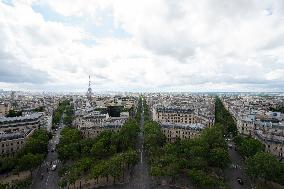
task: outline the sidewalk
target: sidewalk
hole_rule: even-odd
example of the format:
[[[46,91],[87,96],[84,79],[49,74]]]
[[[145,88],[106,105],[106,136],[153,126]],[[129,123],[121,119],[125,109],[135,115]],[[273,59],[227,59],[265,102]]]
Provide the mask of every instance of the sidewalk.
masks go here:
[[[4,183],[2,184],[8,183],[12,183],[12,181],[19,180],[25,180],[30,177],[30,172],[28,171],[24,171],[22,172],[18,173],[20,174],[6,174],[0,175],[0,183]]]

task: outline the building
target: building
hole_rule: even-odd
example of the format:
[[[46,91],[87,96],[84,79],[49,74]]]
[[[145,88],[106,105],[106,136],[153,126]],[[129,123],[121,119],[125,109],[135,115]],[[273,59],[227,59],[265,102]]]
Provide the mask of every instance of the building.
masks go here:
[[[32,134],[35,129],[30,129],[26,131],[25,131],[9,133],[3,133],[5,132],[0,133],[0,156],[13,156],[19,151],[23,148],[27,140]]]
[[[7,115],[11,109],[11,104],[6,102],[2,103],[0,103],[0,117],[3,116]]]
[[[122,127],[126,121],[127,121],[128,117],[110,117],[101,123],[96,123],[89,121],[85,121],[81,123],[84,123],[80,125],[79,124],[77,128],[80,130],[84,137],[89,138],[93,138],[97,137],[100,133],[107,130],[110,131],[115,132],[119,132]]]
[[[284,154],[284,117],[283,113],[270,111],[271,108],[279,108],[279,104],[283,104],[283,97],[278,97],[244,96],[224,96],[221,98],[225,108],[229,111],[234,118],[237,124],[237,129],[240,134],[246,136],[250,136],[258,140],[265,145],[265,151],[269,152],[274,155],[282,159]]]
[[[152,111],[153,116],[153,120],[162,123],[175,123],[190,124],[194,124],[199,123],[207,126],[210,127],[214,124],[214,118],[204,116],[200,115],[197,115],[193,109],[185,107],[171,106],[166,106],[168,107],[162,106],[155,106]]]
[[[178,138],[183,139],[192,139],[197,137],[200,136],[201,132],[205,127],[203,124],[197,123],[188,124],[172,123],[163,123],[160,125],[163,133],[167,138],[170,141],[174,141]]]
[[[16,117],[4,117],[0,118],[0,132],[7,133],[11,133],[29,130],[30,129],[36,129],[42,127],[44,124],[44,113],[32,113],[32,114],[24,116]]]

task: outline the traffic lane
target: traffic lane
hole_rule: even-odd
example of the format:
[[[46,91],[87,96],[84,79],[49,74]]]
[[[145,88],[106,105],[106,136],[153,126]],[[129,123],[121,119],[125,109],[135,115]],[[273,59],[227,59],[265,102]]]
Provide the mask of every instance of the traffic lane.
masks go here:
[[[232,189],[250,189],[251,187],[251,183],[248,176],[246,175],[244,167],[244,162],[242,158],[235,149],[235,145],[233,142],[229,142],[227,143],[232,145],[231,149],[230,147],[229,150],[229,154],[232,164],[230,167],[225,170],[225,177],[228,183]],[[240,178],[243,180],[243,184],[241,184],[236,180],[239,178]]]
[[[57,185],[58,175],[56,171],[52,171],[50,170],[53,163],[54,162],[58,160],[58,155],[55,151],[53,152],[52,153],[52,149],[55,149],[55,147],[59,140],[55,138],[59,138],[58,135],[54,135],[54,137],[49,141],[48,152],[47,156],[40,169],[40,172],[38,176],[35,181],[35,187],[32,188],[57,188]],[[43,178],[40,177],[44,176],[43,177]]]

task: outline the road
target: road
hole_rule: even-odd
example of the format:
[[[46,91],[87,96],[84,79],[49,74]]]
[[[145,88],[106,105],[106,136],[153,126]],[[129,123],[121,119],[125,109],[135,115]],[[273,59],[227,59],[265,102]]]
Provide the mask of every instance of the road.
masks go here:
[[[143,99],[142,101],[142,109],[140,127],[140,132],[137,141],[137,149],[139,153],[139,162],[134,168],[132,176],[129,183],[122,185],[109,186],[105,187],[101,187],[101,188],[108,189],[145,189],[154,188],[152,187],[151,186],[151,179],[148,173],[148,168],[146,158],[146,154],[144,148],[144,135],[143,131],[144,121],[144,110]]]
[[[56,151],[52,152],[52,149],[55,149],[56,145],[59,143],[60,133],[63,126],[63,118],[64,114],[63,114],[59,125],[59,129],[56,130],[54,135],[52,139],[49,142],[48,149],[48,153],[45,160],[40,167],[33,177],[33,180],[31,188],[34,189],[59,189],[58,184],[59,179],[58,172],[58,168],[54,171],[51,170],[52,163],[57,165],[57,168],[60,164],[60,162],[58,159],[58,155]]]
[[[225,170],[225,178],[226,182],[229,186],[232,189],[251,189],[252,187],[251,182],[249,178],[246,174],[244,168],[244,162],[242,158],[239,154],[235,149],[235,143],[231,141],[229,141],[228,144],[232,145],[232,148],[229,148],[229,154],[232,164],[230,167]],[[244,184],[242,185],[237,182],[237,178],[240,177],[244,182]]]
[[[148,169],[148,167],[146,159],[146,155],[144,147],[144,134],[143,130],[144,124],[144,111],[143,98],[142,101],[142,109],[140,127],[140,132],[138,137],[137,148],[139,153],[140,158],[139,162],[134,168],[132,179],[131,178],[130,182],[126,188],[133,189],[131,188],[142,189],[149,189],[150,187],[151,180],[149,176]]]

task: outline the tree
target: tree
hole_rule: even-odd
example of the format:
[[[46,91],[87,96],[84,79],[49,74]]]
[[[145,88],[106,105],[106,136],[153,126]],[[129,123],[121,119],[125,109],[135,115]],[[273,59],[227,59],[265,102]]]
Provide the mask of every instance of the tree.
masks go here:
[[[45,130],[41,129],[39,129],[35,131],[34,132],[30,138],[28,138],[28,139],[22,151],[23,151],[24,154],[32,153],[33,154],[46,154],[48,151],[48,144],[49,138],[48,134]]]
[[[22,156],[18,161],[18,169],[21,170],[29,170],[32,176],[32,170],[38,166],[39,166],[43,159],[43,156],[40,154],[33,154],[29,153],[27,154]]]
[[[122,174],[122,161],[123,163],[122,155],[120,154],[118,154],[114,156],[109,160],[109,163],[110,167],[109,167],[111,171],[110,170],[110,174],[113,178],[113,182],[114,184],[116,183],[116,179],[120,177]]]
[[[229,111],[225,109],[222,102],[219,97],[216,97],[215,102],[215,123],[218,123],[222,125],[222,130],[223,130],[225,135],[232,134],[233,136],[237,135],[237,129],[236,124],[233,118],[229,112]]]
[[[136,120],[132,119],[129,119],[123,126],[120,131],[117,135],[116,143],[118,147],[117,151],[120,152],[126,151],[127,150],[131,148],[132,150],[133,148],[134,150],[137,139],[137,137],[139,132],[139,128],[137,123]]]
[[[188,171],[188,176],[189,176],[191,181],[195,184],[199,186],[203,186],[212,187],[219,185],[219,184],[216,178],[212,177],[213,176],[208,176],[205,172],[201,170],[192,169]]]
[[[97,141],[93,146],[91,150],[91,152],[94,156],[96,159],[100,159],[105,156],[103,152],[104,152],[105,148],[104,143],[101,141]]]
[[[130,150],[124,153],[123,154],[123,158],[125,162],[126,163],[128,168],[129,168],[129,166],[133,167],[139,160],[139,158],[137,152],[134,151],[134,150]]]
[[[229,156],[227,149],[226,150],[222,148],[215,148],[210,150],[210,156],[209,163],[213,166],[221,168],[224,168],[228,166],[226,165],[228,165],[230,161]]]
[[[96,179],[97,179],[97,183],[98,182],[98,178],[102,176],[103,176],[104,171],[104,167],[105,168],[103,163],[101,163],[104,161],[99,162],[92,167],[91,170],[90,177]]]
[[[207,167],[207,163],[206,159],[205,159],[201,157],[197,157],[193,156],[188,162],[187,160],[187,168],[193,169],[193,168],[201,170],[206,168]]]
[[[250,138],[244,138],[238,143],[237,144],[237,148],[241,155],[245,157],[250,157],[254,155],[258,152],[264,151],[264,146],[261,142],[256,139]]]
[[[280,173],[281,169],[280,164],[276,158],[275,156],[266,152],[257,152],[254,156],[250,157],[246,160],[246,168],[248,175],[252,177],[254,179],[264,179],[265,181],[270,180],[270,181],[276,179],[277,177]]]
[[[5,116],[8,117],[17,117],[22,116],[22,111],[9,110],[9,113]]]
[[[11,171],[15,168],[17,164],[16,163],[16,158],[14,158],[4,157],[0,159],[0,174]]]
[[[202,132],[201,137],[209,146],[209,149],[216,148],[216,147],[225,148],[223,149],[227,148],[227,144],[224,138],[222,130],[222,126],[220,124],[216,124],[212,127],[211,128],[207,128]]]

